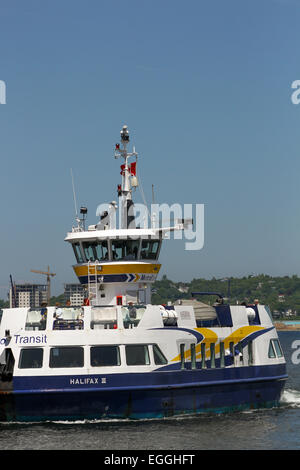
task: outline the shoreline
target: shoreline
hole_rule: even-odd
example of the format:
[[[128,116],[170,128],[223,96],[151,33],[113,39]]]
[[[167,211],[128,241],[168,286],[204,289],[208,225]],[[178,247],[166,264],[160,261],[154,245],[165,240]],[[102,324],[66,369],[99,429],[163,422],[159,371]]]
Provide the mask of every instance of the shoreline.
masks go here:
[[[288,324],[288,325],[281,322],[274,322],[274,325],[277,330],[284,331],[300,331],[300,324]]]

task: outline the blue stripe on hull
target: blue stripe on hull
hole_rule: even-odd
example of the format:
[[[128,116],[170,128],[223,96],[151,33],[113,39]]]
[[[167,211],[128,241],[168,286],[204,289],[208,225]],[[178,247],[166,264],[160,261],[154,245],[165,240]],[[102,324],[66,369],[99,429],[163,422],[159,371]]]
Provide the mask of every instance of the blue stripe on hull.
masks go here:
[[[15,396],[15,419],[19,421],[34,421],[64,419],[68,420],[81,419],[126,418],[134,419],[151,418],[159,418],[187,414],[217,412],[217,413],[278,405],[285,381],[273,381],[220,385],[171,389],[109,391],[88,391],[75,393],[63,392],[27,394],[20,394]]]
[[[84,384],[87,376],[80,376],[83,383],[73,387],[70,386],[70,377],[65,376],[47,377],[19,377],[14,379],[15,390],[6,414],[6,420],[33,421],[64,419],[68,420],[81,419],[125,418],[158,418],[183,414],[191,414],[213,412],[224,412],[278,405],[285,380],[285,364],[275,366],[258,366],[224,369],[213,369],[204,371],[156,372],[140,374],[115,374],[107,375],[106,383],[102,383],[101,376],[97,376],[99,384]],[[1,416],[5,421],[2,403],[0,407]]]

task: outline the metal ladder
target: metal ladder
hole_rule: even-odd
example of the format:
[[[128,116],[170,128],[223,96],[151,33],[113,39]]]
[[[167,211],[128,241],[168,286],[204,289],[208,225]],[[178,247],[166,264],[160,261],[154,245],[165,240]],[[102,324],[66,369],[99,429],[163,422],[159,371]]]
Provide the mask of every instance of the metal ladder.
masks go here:
[[[90,301],[91,304],[93,300],[97,300],[98,287],[97,282],[97,268],[95,264],[91,266],[89,260],[88,265],[88,297]]]

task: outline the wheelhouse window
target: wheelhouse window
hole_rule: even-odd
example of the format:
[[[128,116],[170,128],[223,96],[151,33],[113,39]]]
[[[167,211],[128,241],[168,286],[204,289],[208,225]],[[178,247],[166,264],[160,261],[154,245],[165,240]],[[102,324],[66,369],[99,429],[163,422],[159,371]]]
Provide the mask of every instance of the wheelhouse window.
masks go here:
[[[72,245],[77,262],[78,263],[83,263],[84,261],[80,245],[80,243],[78,242],[74,243]]]
[[[126,361],[127,365],[149,365],[150,363],[148,347],[147,345],[127,345],[125,346],[126,356]]]
[[[158,240],[142,240],[141,251],[141,259],[149,259],[153,260],[157,259],[160,245],[160,241]]]
[[[102,346],[97,346],[91,347],[91,367],[116,366],[120,366],[120,354],[119,347],[114,345],[104,345]]]
[[[42,367],[43,359],[43,349],[41,348],[25,348],[21,350],[20,354],[19,363],[19,368],[21,369],[34,368],[40,368]]]
[[[84,363],[84,351],[82,347],[55,347],[50,349],[50,362],[49,366],[52,368],[83,367]]]
[[[134,260],[138,259],[139,247],[140,241],[138,240],[131,239],[129,240],[113,240],[111,241],[112,247],[112,259],[115,260]]]
[[[83,248],[85,257],[87,261],[95,262],[96,261],[105,261],[109,259],[108,242],[105,240],[101,242],[83,242]]]

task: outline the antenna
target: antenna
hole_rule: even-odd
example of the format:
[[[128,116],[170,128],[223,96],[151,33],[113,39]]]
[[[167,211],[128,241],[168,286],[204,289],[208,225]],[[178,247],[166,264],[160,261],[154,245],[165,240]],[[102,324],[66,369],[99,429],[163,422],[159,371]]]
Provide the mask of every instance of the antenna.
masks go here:
[[[78,214],[76,198],[74,182],[72,167],[71,169],[71,174],[72,182],[73,194],[75,210],[76,219],[78,219]]]
[[[156,203],[155,202],[154,193],[154,184],[152,184],[152,204]]]

